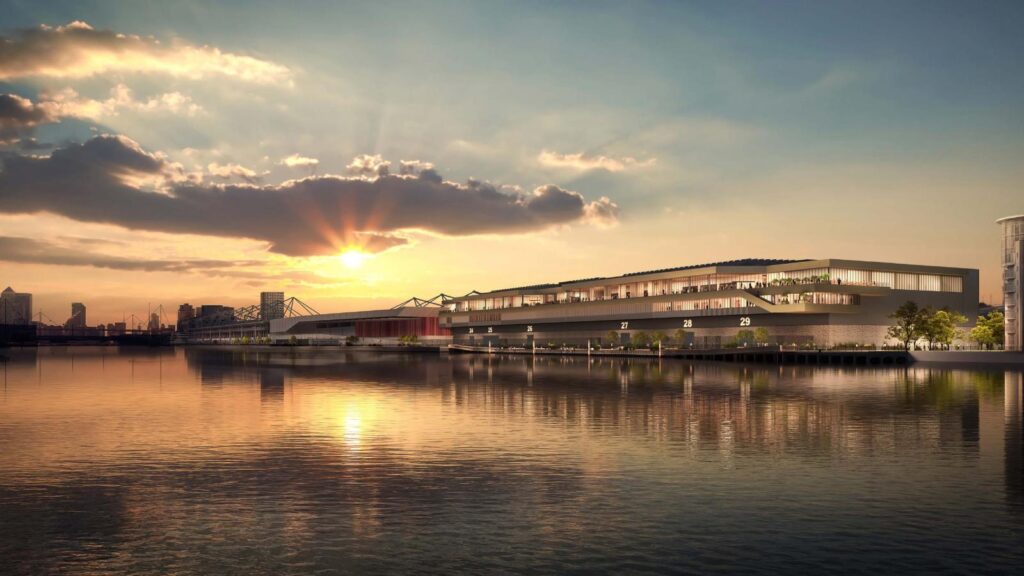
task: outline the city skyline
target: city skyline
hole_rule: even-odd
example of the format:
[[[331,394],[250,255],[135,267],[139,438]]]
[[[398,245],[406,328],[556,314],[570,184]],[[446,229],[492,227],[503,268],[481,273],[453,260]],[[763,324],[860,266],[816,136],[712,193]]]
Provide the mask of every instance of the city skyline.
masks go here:
[[[1020,203],[1022,71],[1019,4],[993,2],[984,12],[953,3],[873,4],[871,8],[809,3],[786,13],[753,3],[742,10],[695,4],[582,5],[562,3],[524,9],[513,4],[432,3],[429,7],[312,4],[304,11],[271,4],[5,3],[0,66],[0,285],[33,295],[35,307],[61,323],[71,302],[85,303],[92,323],[109,323],[162,304],[166,312],[183,303],[240,306],[258,303],[259,292],[286,292],[326,311],[383,309],[413,296],[447,294],[751,257],[842,258],[980,269],[980,299],[994,305],[1000,301],[1000,217],[1024,212]]]

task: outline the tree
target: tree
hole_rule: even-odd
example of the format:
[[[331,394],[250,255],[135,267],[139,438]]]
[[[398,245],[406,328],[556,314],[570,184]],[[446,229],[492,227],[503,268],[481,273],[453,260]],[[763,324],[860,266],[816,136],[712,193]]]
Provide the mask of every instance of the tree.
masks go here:
[[[619,335],[616,331],[612,330],[606,334],[607,341],[610,347],[614,347],[619,343],[620,339]]]
[[[660,343],[663,347],[665,343],[669,339],[668,335],[662,331],[658,331],[653,334],[652,339],[652,343]]]
[[[754,341],[759,345],[766,345],[770,338],[769,330],[765,327],[759,327],[754,330]]]
[[[985,318],[986,323],[992,331],[994,343],[998,345],[1003,345],[1005,338],[1005,318],[1003,312],[997,311],[991,311]]]
[[[996,311],[992,311],[988,316],[979,316],[976,326],[969,332],[969,338],[973,341],[986,348],[1003,344],[1004,340],[1005,320],[1003,313]]]
[[[967,317],[958,312],[947,309],[942,309],[928,315],[923,325],[922,331],[922,335],[929,343],[930,348],[935,346],[935,344],[949,348],[955,338],[957,338],[959,332],[957,325],[967,322]]]
[[[634,333],[631,337],[631,342],[635,348],[639,348],[646,347],[650,345],[651,341],[650,335],[642,331]]]
[[[678,343],[680,347],[685,347],[688,337],[690,333],[686,330],[679,328],[674,333],[674,338]]]
[[[738,345],[743,345],[754,342],[755,338],[754,331],[748,329],[738,330],[735,340]]]
[[[925,323],[930,315],[929,309],[922,309],[915,302],[907,301],[888,316],[894,323],[887,329],[887,335],[899,341],[903,346],[905,350],[909,350],[912,343],[916,342],[922,336]]]
[[[979,320],[978,324],[970,330],[969,335],[970,340],[985,348],[988,348],[995,343],[994,334],[989,326],[983,323]]]

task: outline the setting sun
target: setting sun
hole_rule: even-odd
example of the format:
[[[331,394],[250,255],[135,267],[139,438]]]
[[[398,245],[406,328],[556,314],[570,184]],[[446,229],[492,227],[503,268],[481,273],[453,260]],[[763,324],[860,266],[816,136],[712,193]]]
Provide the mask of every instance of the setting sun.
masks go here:
[[[368,258],[368,254],[357,249],[349,249],[342,253],[339,257],[342,263],[349,268],[359,268],[364,262]]]

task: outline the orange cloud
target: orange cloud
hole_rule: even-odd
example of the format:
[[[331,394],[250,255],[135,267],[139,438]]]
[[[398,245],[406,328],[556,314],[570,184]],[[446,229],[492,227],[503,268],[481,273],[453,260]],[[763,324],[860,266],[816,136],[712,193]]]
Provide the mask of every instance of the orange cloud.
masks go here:
[[[176,38],[165,44],[155,38],[121,34],[108,30],[98,30],[81,21],[74,21],[64,26],[52,27],[44,25],[36,28],[22,30],[9,37],[0,37],[0,81],[28,77],[81,78],[113,72],[159,73],[177,77],[200,79],[212,76],[225,76],[243,81],[259,83],[290,83],[291,71],[285,66],[255,57],[227,52],[211,46],[197,46]]]
[[[593,156],[582,153],[563,154],[547,150],[543,150],[538,156],[538,160],[543,166],[559,168],[566,168],[581,171],[586,171],[598,169],[614,172],[619,172],[630,169],[643,168],[653,166],[656,162],[656,157],[641,161],[631,157],[615,158],[604,156]]]

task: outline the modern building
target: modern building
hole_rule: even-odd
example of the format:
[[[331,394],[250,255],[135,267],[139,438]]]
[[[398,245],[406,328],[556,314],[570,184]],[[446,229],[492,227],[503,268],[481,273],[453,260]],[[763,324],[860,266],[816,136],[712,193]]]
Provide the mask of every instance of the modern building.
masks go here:
[[[81,303],[71,303],[71,315],[65,323],[65,328],[73,330],[80,330],[86,328],[87,324],[86,306]]]
[[[956,310],[975,323],[978,309],[978,271],[971,269],[830,259],[816,260],[780,260],[747,259],[505,289],[484,293],[475,292],[448,301],[440,316],[442,328],[450,328],[455,344],[477,345],[540,346],[549,344],[626,343],[638,332],[664,332],[671,337],[681,330],[686,346],[715,348],[724,345],[744,331],[766,330],[769,343],[827,346],[842,344],[879,345],[887,342],[888,316],[902,303],[912,300],[921,306]]]
[[[265,320],[271,320],[284,318],[284,292],[260,292],[260,319]]]
[[[32,294],[15,292],[11,287],[8,287],[0,293],[0,324],[13,325],[28,325],[32,323]]]
[[[177,318],[177,325],[179,331],[195,317],[195,309],[188,303],[184,303],[179,306]]]
[[[127,322],[117,322],[115,323],[108,323],[106,326],[106,336],[117,336],[126,334],[127,326]]]
[[[403,336],[413,336],[422,344],[446,345],[451,342],[450,331],[439,324],[439,306],[401,306],[392,309],[299,316],[270,321],[270,339],[277,344],[294,340],[312,344],[340,344],[353,337],[361,344],[398,344]]]
[[[1022,290],[1024,286],[1024,214],[1000,219],[996,222],[1002,225],[1003,237],[1002,249],[1003,285],[1003,298],[1005,321],[1005,337],[1004,350],[1024,351],[1021,316],[1024,305]]]

